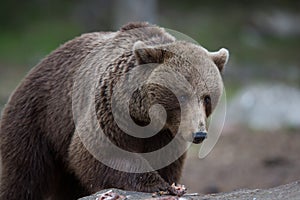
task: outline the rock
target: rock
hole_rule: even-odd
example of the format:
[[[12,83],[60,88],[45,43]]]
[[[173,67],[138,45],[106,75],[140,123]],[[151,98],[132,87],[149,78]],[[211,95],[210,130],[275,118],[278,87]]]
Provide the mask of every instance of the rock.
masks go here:
[[[205,195],[191,194],[186,194],[181,197],[170,196],[152,197],[152,193],[143,193],[139,192],[127,191],[116,189],[109,189],[100,191],[93,195],[79,199],[82,200],[97,200],[101,195],[109,193],[118,194],[119,196],[123,196],[127,200],[209,200],[221,200],[225,199],[246,200],[283,200],[281,199],[290,200],[295,200],[300,199],[300,184],[299,181],[273,188],[267,189],[256,189],[252,190],[244,189],[226,193],[221,193]],[[102,200],[110,200],[108,198]]]
[[[228,127],[239,124],[245,125],[252,129],[257,130],[272,130],[270,131],[278,130],[284,128],[292,128],[296,129],[300,128],[300,119],[299,115],[300,111],[300,91],[299,89],[279,84],[267,84],[265,85],[260,85],[252,86],[242,89],[233,99],[229,104],[227,115],[228,124],[227,122],[226,125]]]
[[[300,35],[300,27],[299,25],[300,21],[300,17],[299,13],[295,12],[290,12],[282,10],[269,10],[271,11],[258,12],[254,12],[252,19],[252,24],[260,33],[275,36],[285,37],[298,36]]]

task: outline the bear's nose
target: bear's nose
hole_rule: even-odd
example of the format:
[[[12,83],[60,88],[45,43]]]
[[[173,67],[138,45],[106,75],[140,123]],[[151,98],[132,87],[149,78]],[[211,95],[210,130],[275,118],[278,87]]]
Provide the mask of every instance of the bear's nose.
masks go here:
[[[198,144],[202,142],[203,142],[203,140],[207,138],[207,132],[195,132],[197,133],[193,133],[193,143]]]

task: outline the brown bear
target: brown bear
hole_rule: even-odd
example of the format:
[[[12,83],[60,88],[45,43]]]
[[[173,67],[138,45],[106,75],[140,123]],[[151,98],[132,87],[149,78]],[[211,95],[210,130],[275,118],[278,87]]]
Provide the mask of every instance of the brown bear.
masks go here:
[[[198,45],[176,39],[162,28],[146,23],[129,23],[116,32],[99,32],[85,34],[66,43],[54,51],[32,69],[11,96],[2,114],[0,134],[0,145],[2,165],[0,200],[76,199],[103,189],[113,187],[128,190],[148,192],[165,191],[169,190],[171,184],[179,181],[185,156],[186,144],[202,142],[206,135],[207,125],[206,121],[218,103],[222,90],[222,80],[221,73],[228,59],[228,52],[225,48],[213,53]],[[95,111],[91,118],[88,109]],[[89,123],[96,119],[96,124]],[[152,129],[155,133],[148,134]],[[129,118],[123,117],[129,113]]]

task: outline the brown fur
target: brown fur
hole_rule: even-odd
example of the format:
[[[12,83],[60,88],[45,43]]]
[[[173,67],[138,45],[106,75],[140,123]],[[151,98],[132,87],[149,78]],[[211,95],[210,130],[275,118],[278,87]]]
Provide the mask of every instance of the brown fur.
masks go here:
[[[97,87],[96,102],[97,118],[104,133],[113,143],[126,150],[134,152],[149,152],[159,149],[169,143],[173,138],[178,129],[180,111],[173,108],[177,101],[170,91],[152,84],[144,87],[135,93],[130,105],[132,117],[138,125],[144,125],[149,123],[148,110],[150,106],[158,102],[165,106],[168,113],[167,123],[163,130],[154,136],[144,139],[136,138],[125,134],[116,124],[111,113],[111,91],[116,83],[120,76],[139,64],[153,62],[163,63],[168,66],[175,66],[175,70],[184,74],[197,91],[200,101],[204,94],[211,95],[214,108],[221,92],[220,84],[221,80],[218,67],[221,71],[226,63],[228,55],[211,54],[201,47],[184,42],[177,41],[170,35],[160,28],[146,23],[134,23],[123,27],[116,33],[93,33],[85,34],[68,42],[53,52],[37,65],[25,78],[11,96],[4,110],[1,121],[0,143],[2,162],[2,172],[0,194],[0,200],[15,200],[19,199],[38,200],[47,198],[58,199],[76,199],[105,188],[114,187],[123,189],[150,192],[167,189],[171,183],[179,181],[185,154],[170,165],[159,170],[146,173],[128,173],[115,170],[104,165],[92,156],[83,145],[75,129],[72,113],[72,91],[74,75],[86,57],[99,48],[106,53],[98,60],[105,69],[99,76],[99,83]],[[139,157],[134,158],[134,162],[128,158],[123,158],[112,155],[113,161],[131,167],[139,167]],[[183,121],[187,127],[183,134],[188,137],[192,132],[190,121],[197,105],[193,105]],[[203,113],[199,103],[199,114],[195,115],[200,125],[205,127]],[[159,75],[160,69],[153,72],[153,77],[168,81]],[[198,66],[196,70],[191,68],[191,63]],[[169,51],[175,52],[176,55],[165,53]],[[151,27],[151,29],[138,29],[137,28]],[[163,155],[158,160],[167,158]],[[85,69],[89,74],[91,69]],[[160,50],[153,47],[160,46]],[[144,50],[138,50],[142,46]],[[213,60],[217,60],[216,66]],[[100,139],[105,137],[100,135]]]

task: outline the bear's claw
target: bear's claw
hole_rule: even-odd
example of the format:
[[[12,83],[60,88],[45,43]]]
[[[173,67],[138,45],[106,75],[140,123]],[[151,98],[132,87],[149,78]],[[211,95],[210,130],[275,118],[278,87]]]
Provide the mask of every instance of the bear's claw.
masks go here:
[[[185,186],[180,184],[177,184],[173,183],[168,189],[169,193],[173,195],[179,196],[179,197],[184,195],[185,194],[187,190]]]
[[[186,188],[184,185],[178,184],[173,183],[167,190],[168,191],[160,191],[153,193],[153,197],[164,195],[175,195],[179,197],[183,196],[186,192],[187,189]]]

